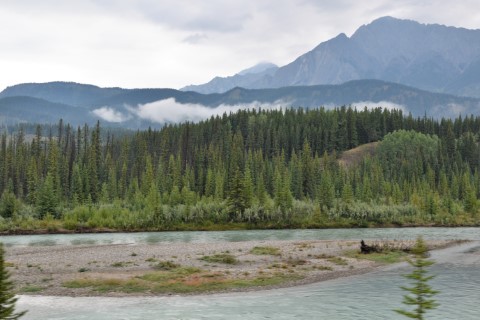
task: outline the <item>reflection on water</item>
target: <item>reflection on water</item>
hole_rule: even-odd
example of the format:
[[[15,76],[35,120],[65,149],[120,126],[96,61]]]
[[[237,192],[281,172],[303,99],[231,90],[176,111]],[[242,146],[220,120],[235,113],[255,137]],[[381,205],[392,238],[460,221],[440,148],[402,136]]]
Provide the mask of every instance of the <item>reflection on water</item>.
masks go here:
[[[149,244],[155,244],[161,242],[161,238],[158,234],[154,233],[155,234],[148,234],[145,238],[145,242]]]
[[[25,319],[86,319],[90,320],[109,319],[219,319],[247,320],[254,319],[297,319],[304,320],[319,319],[340,320],[349,319],[362,320],[389,319],[400,320],[404,318],[391,310],[404,307],[401,303],[403,292],[399,287],[406,284],[401,274],[409,273],[411,269],[406,264],[393,266],[370,274],[340,279],[299,287],[258,292],[223,294],[203,296],[144,298],[76,298],[54,297],[34,297],[22,296],[18,304],[19,309],[30,309]],[[431,256],[438,262],[430,271],[438,276],[431,281],[431,285],[442,292],[436,298],[440,304],[439,308],[429,313],[428,320],[462,320],[477,319],[480,312],[480,279],[479,275],[480,255],[464,253],[474,247],[478,247],[480,243],[468,244],[436,252]]]
[[[93,245],[97,243],[98,242],[94,239],[72,239],[71,242],[72,245]]]
[[[53,239],[40,239],[33,241],[29,242],[28,246],[53,246],[57,245],[57,241],[56,241]]]

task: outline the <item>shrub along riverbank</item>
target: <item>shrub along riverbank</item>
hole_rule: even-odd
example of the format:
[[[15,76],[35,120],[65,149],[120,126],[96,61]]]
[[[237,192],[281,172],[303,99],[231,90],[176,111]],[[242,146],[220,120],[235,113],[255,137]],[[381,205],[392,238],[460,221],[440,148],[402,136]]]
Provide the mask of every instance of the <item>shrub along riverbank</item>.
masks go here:
[[[190,207],[184,205],[173,207],[165,205],[161,207],[161,215],[157,212],[146,209],[140,211],[128,209],[119,203],[109,204],[100,204],[89,206],[80,206],[65,212],[60,219],[48,215],[39,220],[29,216],[1,220],[0,227],[0,232],[6,234],[67,233],[110,232],[163,231],[187,231],[202,230],[207,231],[261,229],[277,229],[378,227],[439,226],[479,226],[478,221],[469,214],[443,215],[439,214],[432,216],[423,214],[410,205],[389,207],[385,205],[377,206],[362,203],[346,205],[340,203],[338,208],[334,207],[324,214],[319,206],[309,202],[303,202],[294,200],[291,210],[282,213],[279,209],[258,206],[250,209],[246,213],[231,220],[226,203],[221,203],[215,206],[210,203],[198,203]]]

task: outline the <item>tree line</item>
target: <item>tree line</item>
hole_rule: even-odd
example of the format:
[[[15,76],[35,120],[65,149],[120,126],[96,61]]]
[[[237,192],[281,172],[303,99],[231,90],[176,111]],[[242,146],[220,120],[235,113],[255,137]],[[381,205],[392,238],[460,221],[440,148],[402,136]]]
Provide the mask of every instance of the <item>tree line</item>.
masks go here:
[[[3,133],[0,138],[0,220],[3,229],[28,228],[41,225],[40,221],[70,229],[103,227],[124,230],[177,228],[183,224],[198,226],[236,223],[272,227],[407,224],[434,224],[447,225],[473,224],[477,222],[477,198],[480,192],[479,163],[480,156],[479,141],[480,117],[469,116],[452,119],[415,118],[399,110],[342,108],[331,109],[244,110],[211,118],[197,123],[168,124],[158,130],[151,129],[116,135],[114,131],[102,129],[99,124],[74,128],[60,120],[53,130],[38,125],[30,135],[21,125],[15,133]],[[375,141],[381,141],[373,154],[351,164],[341,164],[338,160],[344,151]]]

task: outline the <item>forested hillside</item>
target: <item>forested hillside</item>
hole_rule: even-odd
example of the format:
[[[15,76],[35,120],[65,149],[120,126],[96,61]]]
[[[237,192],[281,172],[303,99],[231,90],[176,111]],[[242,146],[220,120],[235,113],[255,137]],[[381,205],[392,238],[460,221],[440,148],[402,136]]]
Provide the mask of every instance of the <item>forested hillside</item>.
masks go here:
[[[390,225],[470,225],[478,223],[478,194],[480,190],[479,162],[480,158],[479,139],[480,117],[435,120],[428,118],[405,117],[399,110],[359,110],[343,107],[338,109],[292,109],[280,111],[243,111],[233,114],[214,117],[196,124],[188,123],[166,126],[159,130],[139,131],[119,137],[102,130],[101,125],[73,128],[60,122],[55,132],[47,132],[39,126],[33,139],[26,139],[22,130],[12,135],[2,134],[0,144],[0,226],[4,231],[15,232],[36,229],[56,231],[60,229],[81,230],[104,228],[126,230],[209,229],[257,227],[312,227]],[[343,151],[374,141],[380,141],[372,156],[368,155],[351,165],[340,164],[338,159]]]

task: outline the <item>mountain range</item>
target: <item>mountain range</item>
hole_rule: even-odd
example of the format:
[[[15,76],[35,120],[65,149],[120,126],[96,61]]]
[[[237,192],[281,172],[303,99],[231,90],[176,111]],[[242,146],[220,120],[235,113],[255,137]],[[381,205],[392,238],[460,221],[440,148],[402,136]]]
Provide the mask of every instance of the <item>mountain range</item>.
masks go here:
[[[188,86],[181,89],[187,91],[195,91],[203,93],[221,93],[238,86],[251,89],[268,88],[277,88],[291,86],[305,86],[325,84],[341,84],[351,80],[368,79],[375,79],[398,83],[430,91],[465,96],[480,97],[480,30],[471,30],[434,24],[421,24],[415,21],[398,19],[390,17],[383,17],[357,29],[350,38],[343,34],[320,44],[312,50],[302,55],[287,65],[280,67],[273,65],[269,68],[240,73],[230,77],[217,77],[205,84]]]
[[[210,116],[231,112],[243,108],[315,107],[324,106],[328,108],[336,106],[351,105],[359,108],[380,106],[386,108],[398,108],[415,116],[449,117],[472,114],[480,115],[480,30],[470,30],[439,25],[425,25],[414,21],[383,17],[361,27],[350,37],[342,34],[321,44],[283,67],[264,62],[225,78],[217,77],[207,84],[187,87],[180,90],[151,88],[145,89],[102,88],[93,85],[68,82],[26,83],[11,86],[0,92],[0,123],[11,124],[22,122],[55,123],[61,118],[75,126],[100,120],[109,125],[136,128],[181,121],[197,121]]]
[[[480,99],[430,92],[399,84],[377,80],[357,80],[338,85],[297,86],[267,89],[246,89],[237,87],[221,94],[205,94],[189,91],[181,91],[173,89],[138,89],[104,88],[84,84],[61,82],[21,84],[9,87],[0,93],[0,121],[6,124],[25,122],[56,123],[60,118],[76,126],[101,120],[105,123],[131,128],[138,128],[163,124],[167,122],[190,121],[198,121],[207,117],[244,108],[315,107],[323,106],[328,107],[350,105],[360,108],[375,106],[401,108],[406,114],[410,113],[415,116],[451,117],[460,114],[480,114]]]

